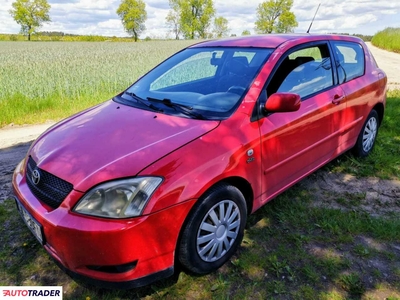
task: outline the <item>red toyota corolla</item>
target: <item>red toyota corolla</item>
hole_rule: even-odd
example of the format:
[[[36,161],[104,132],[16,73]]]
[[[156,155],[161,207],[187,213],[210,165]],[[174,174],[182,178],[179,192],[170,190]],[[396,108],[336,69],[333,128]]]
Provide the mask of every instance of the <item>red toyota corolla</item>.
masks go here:
[[[352,149],[356,155],[365,156],[372,150],[384,113],[386,97],[386,75],[377,65],[366,45],[358,38],[346,36],[305,34],[252,36],[205,42],[186,48],[163,62],[113,99],[79,113],[56,124],[34,142],[23,161],[17,166],[13,178],[13,187],[18,208],[25,222],[39,241],[62,269],[73,277],[85,279],[104,287],[127,288],[141,286],[172,274],[177,263],[193,273],[203,274],[216,270],[228,260],[241,242],[248,215],[303,178],[347,150]]]

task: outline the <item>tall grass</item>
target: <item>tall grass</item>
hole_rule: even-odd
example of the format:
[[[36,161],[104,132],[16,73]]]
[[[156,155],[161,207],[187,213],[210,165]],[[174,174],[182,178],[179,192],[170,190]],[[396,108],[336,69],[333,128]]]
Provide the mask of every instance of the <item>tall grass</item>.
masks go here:
[[[400,28],[391,28],[389,27],[377,33],[372,39],[372,44],[380,48],[395,52],[400,53]]]
[[[66,42],[38,43],[26,42],[0,42],[0,112],[0,127],[13,123],[17,124],[42,122],[48,119],[58,119],[107,99],[129,86],[135,80],[170,55],[194,42],[195,41],[152,41],[144,43],[120,43],[86,42],[72,43]]]

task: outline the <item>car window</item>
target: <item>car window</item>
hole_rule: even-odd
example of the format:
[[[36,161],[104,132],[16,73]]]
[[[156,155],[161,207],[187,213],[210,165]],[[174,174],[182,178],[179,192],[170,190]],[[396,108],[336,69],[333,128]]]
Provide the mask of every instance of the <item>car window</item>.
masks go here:
[[[327,44],[304,48],[293,52],[286,56],[276,71],[267,88],[268,95],[278,92],[286,92],[299,94],[303,98],[304,98],[332,86],[333,82],[332,64]]]
[[[235,110],[262,66],[274,49],[250,47],[195,47],[184,49],[163,62],[137,81],[121,96],[124,103],[146,109],[146,105],[130,99],[132,94],[137,98],[152,101],[153,106],[158,105],[164,113],[181,115],[181,110],[175,107],[155,103],[159,100],[167,100],[174,104],[187,107],[201,114],[206,118],[226,118]]]
[[[168,71],[150,85],[150,90],[158,90],[167,87],[180,84],[211,77],[215,76],[217,70],[217,66],[210,63],[212,58],[221,58],[223,51],[216,51],[212,52],[202,52],[187,58]]]
[[[235,54],[234,52],[233,57],[245,57],[247,61],[247,64],[250,64],[253,59],[255,55],[255,52],[251,52],[247,51],[246,52],[240,51],[235,51]]]
[[[351,42],[333,42],[334,51],[336,52],[337,62],[339,77],[339,82],[342,83],[347,82],[353,79],[363,75],[365,70],[365,65],[364,52],[362,47],[360,44]]]

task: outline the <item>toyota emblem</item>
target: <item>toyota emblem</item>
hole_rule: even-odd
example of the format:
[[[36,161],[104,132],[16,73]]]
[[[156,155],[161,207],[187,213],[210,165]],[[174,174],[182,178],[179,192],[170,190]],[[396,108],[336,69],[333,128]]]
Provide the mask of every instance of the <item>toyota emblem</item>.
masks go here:
[[[32,178],[31,176],[32,182],[36,185],[38,185],[40,181],[40,174],[39,170],[35,169],[32,173]]]

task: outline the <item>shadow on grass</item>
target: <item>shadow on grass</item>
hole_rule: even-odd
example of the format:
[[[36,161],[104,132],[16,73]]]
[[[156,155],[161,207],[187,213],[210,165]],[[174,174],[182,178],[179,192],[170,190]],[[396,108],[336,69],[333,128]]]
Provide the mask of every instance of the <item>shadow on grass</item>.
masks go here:
[[[231,285],[226,293],[233,297],[261,295],[262,297],[280,299],[339,299],[343,298],[360,299],[364,297],[379,298],[393,295],[400,296],[400,242],[400,223],[398,218],[388,219],[373,218],[355,206],[345,211],[314,205],[316,201],[323,202],[322,198],[314,198],[313,191],[306,190],[299,185],[294,187],[267,205],[250,218],[246,236],[239,252],[233,260],[233,271],[241,275]],[[346,200],[351,203],[352,198]]]

